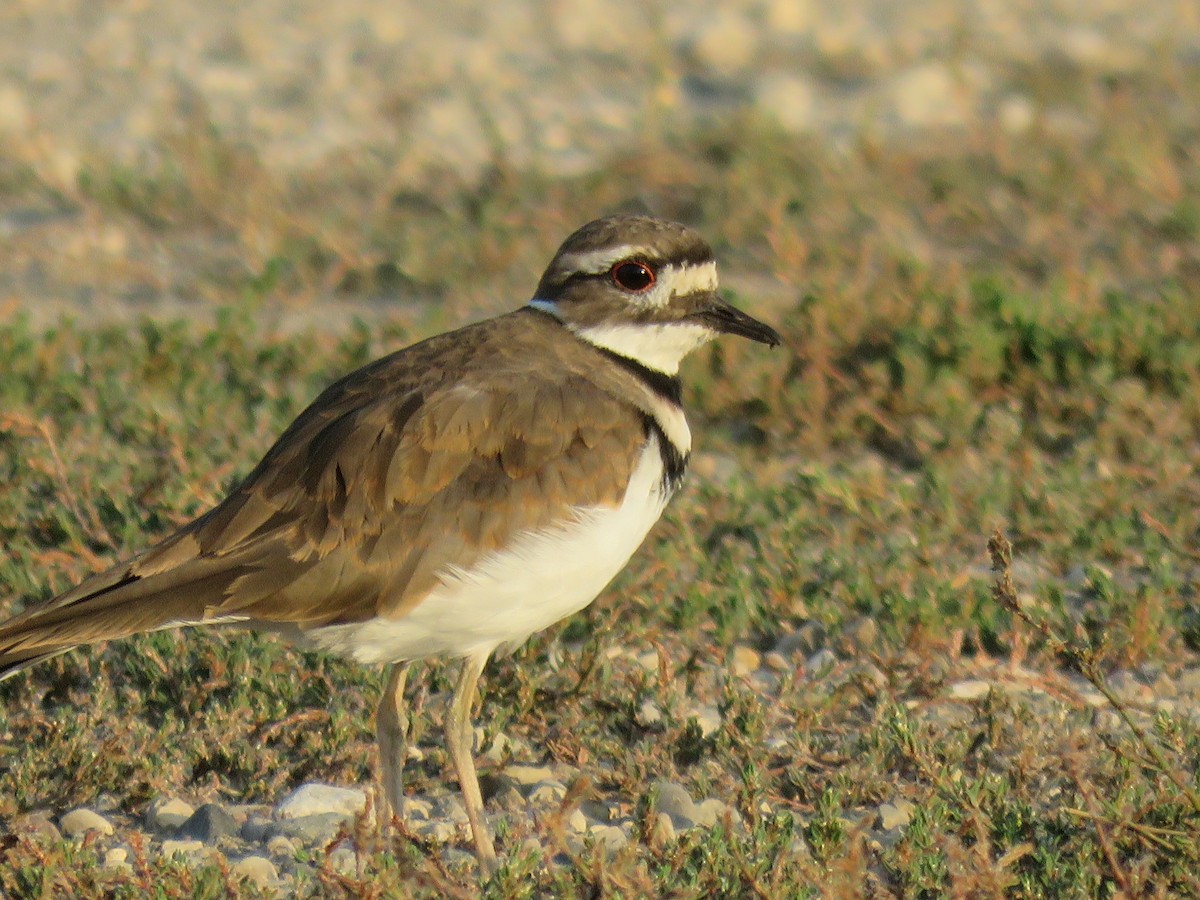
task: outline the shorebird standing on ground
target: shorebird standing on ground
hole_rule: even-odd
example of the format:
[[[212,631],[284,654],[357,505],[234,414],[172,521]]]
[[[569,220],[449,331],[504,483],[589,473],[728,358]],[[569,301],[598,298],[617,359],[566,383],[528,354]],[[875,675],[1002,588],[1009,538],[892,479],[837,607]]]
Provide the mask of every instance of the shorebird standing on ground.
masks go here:
[[[781,340],[773,329],[731,306],[718,295],[716,265],[708,244],[684,226],[646,217],[625,216],[594,220],[564,241],[525,308],[420,342],[367,365],[331,385],[293,422],[244,481],[222,503],[151,548],[0,626],[0,678],[79,645],[177,626],[232,624],[268,631],[363,662],[393,666],[376,717],[384,794],[395,813],[402,815],[406,720],[403,697],[408,662],[431,657],[462,660],[445,719],[445,742],[457,773],[481,868],[488,872],[497,864],[472,757],[471,709],[487,658],[589,604],[629,560],[682,480],[692,439],[683,413],[678,366],[684,356],[721,333],[735,334],[774,346]]]

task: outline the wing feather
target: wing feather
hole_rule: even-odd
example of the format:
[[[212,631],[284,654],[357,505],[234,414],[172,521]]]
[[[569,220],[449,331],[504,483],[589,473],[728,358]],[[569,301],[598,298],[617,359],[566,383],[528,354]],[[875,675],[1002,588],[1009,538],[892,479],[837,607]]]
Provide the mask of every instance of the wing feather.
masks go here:
[[[377,615],[400,617],[420,602],[450,568],[466,569],[525,531],[548,528],[578,507],[619,504],[645,436],[644,412],[622,396],[607,367],[566,352],[545,352],[553,343],[528,331],[562,326],[526,318],[512,328],[516,313],[429,340],[371,364],[331,386],[290,426],[247,478],[225,501],[156,546],[0,627],[0,672],[65,647],[175,624],[238,619],[263,627],[313,626],[366,620]],[[452,350],[462,351],[461,366],[452,372],[434,361]],[[545,367],[531,370],[530,355],[547,354]]]

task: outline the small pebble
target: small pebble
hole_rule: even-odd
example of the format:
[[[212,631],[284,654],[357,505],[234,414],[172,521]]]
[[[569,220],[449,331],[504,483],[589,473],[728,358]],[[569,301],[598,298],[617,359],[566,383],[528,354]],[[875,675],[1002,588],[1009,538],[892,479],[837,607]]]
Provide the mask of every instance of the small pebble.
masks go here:
[[[242,840],[252,843],[260,842],[266,839],[271,835],[276,833],[276,824],[274,820],[266,816],[260,814],[249,816],[240,829],[240,836]]]
[[[582,810],[577,808],[570,813],[566,818],[566,826],[573,832],[580,833],[585,832],[588,826],[588,821],[587,817]]]
[[[529,802],[536,806],[546,807],[556,805],[567,795],[567,787],[559,781],[551,779],[539,783],[533,787],[528,796]]]
[[[653,673],[658,671],[660,659],[658,652],[652,649],[638,653],[635,657],[636,661],[647,671]]]
[[[217,803],[207,803],[202,806],[185,822],[180,826],[177,834],[181,838],[189,838],[199,840],[209,844],[215,843],[224,837],[239,833],[239,826],[231,814]]]
[[[328,856],[328,863],[333,870],[345,876],[353,876],[357,874],[358,864],[357,856],[351,848],[339,847],[331,852]]]
[[[950,686],[949,691],[950,697],[961,700],[979,700],[987,696],[993,690],[990,682],[977,679],[971,679],[958,682]]]
[[[530,788],[539,783],[552,779],[554,774],[550,766],[541,766],[526,764],[510,764],[501,771],[501,777],[513,784],[521,787]]]
[[[405,802],[404,817],[409,822],[428,820],[431,817],[433,809],[433,804],[427,799],[415,797],[408,797]]]
[[[760,668],[762,661],[761,655],[753,648],[743,645],[737,645],[733,650],[731,662],[731,669],[736,676],[746,676]]]
[[[722,725],[722,719],[717,706],[703,705],[694,709],[688,719],[695,720],[700,729],[702,736],[709,737],[718,732]]]
[[[655,806],[657,811],[669,816],[675,829],[682,831],[695,826],[697,813],[696,806],[689,793],[682,785],[668,781],[660,781],[655,784],[657,791]]]
[[[794,666],[787,656],[780,652],[776,651],[770,651],[764,655],[763,661],[765,666],[770,669],[777,672],[786,672],[794,670]]]
[[[805,658],[810,656],[826,645],[826,632],[824,626],[814,621],[808,621],[791,633],[782,636],[773,649],[788,659],[798,657]]]
[[[584,800],[580,805],[580,809],[587,818],[594,822],[607,823],[612,820],[612,808],[607,802],[600,800]]]
[[[628,843],[628,837],[622,829],[614,825],[596,825],[587,832],[594,838],[597,847],[607,849],[611,851],[619,850]]]
[[[90,831],[94,831],[104,835],[111,835],[115,832],[112,823],[92,810],[85,808],[78,808],[63,815],[59,821],[60,829],[67,837],[80,838]]]
[[[155,832],[161,832],[170,831],[179,827],[191,817],[195,811],[194,807],[181,799],[173,798],[158,798],[151,803],[146,812],[144,819],[147,828]]]
[[[644,728],[649,728],[661,723],[663,718],[663,714],[661,709],[655,701],[647,699],[640,705],[635,718],[638,725]]]
[[[178,840],[170,839],[162,842],[160,850],[162,856],[168,858],[177,855],[188,857],[197,854],[205,849],[203,842],[196,840]]]
[[[446,820],[458,824],[464,824],[468,822],[466,811],[458,797],[453,795],[447,795],[438,799],[435,804],[433,817]]]
[[[328,843],[339,833],[351,817],[343,813],[324,813],[277,821],[272,824],[267,832],[268,836],[281,835],[289,837],[309,846],[318,846]]]
[[[123,847],[112,847],[105,852],[104,861],[103,865],[106,867],[123,867],[128,865],[128,849]]]
[[[677,835],[673,822],[670,816],[660,811],[656,816],[650,837],[651,841],[660,845],[676,840]]]
[[[266,849],[272,856],[287,857],[289,858],[295,856],[298,848],[295,842],[290,838],[284,835],[273,835],[266,843]]]
[[[494,803],[503,809],[510,810],[524,809],[527,805],[526,798],[517,787],[510,785],[504,785],[489,797],[485,794],[485,801]]]
[[[437,843],[449,843],[454,839],[458,831],[457,826],[447,821],[434,819],[430,821],[421,823],[415,826],[414,831],[422,837]]]
[[[838,664],[838,658],[835,653],[827,648],[822,648],[806,659],[805,668],[806,673],[809,678],[822,678],[830,672]]]
[[[862,653],[874,650],[878,642],[879,628],[874,618],[867,616],[861,616],[850,623],[844,628],[842,637],[846,647],[853,651]]]
[[[898,799],[893,801],[880,804],[878,808],[878,827],[886,832],[906,826],[910,823],[912,815],[916,808],[915,804],[905,799]]]
[[[275,807],[275,816],[280,819],[291,819],[327,813],[340,813],[353,816],[363,810],[366,804],[366,795],[363,790],[338,787],[319,783],[307,783],[296,789]]]
[[[725,802],[717,798],[710,798],[695,804],[694,822],[699,826],[709,828],[716,825],[722,821],[730,808]]]
[[[234,863],[231,868],[234,875],[242,877],[254,884],[261,889],[266,889],[278,882],[278,871],[273,863],[267,858],[256,855],[251,855],[243,858]]]

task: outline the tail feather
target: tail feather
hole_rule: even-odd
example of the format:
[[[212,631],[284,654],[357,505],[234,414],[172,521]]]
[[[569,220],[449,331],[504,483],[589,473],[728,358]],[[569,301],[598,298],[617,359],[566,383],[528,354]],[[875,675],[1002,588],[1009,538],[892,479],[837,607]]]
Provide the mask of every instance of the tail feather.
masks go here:
[[[5,680],[17,674],[34,665],[72,650],[75,646],[68,646],[54,651],[24,656],[19,652],[11,654],[0,653],[0,682]]]
[[[244,617],[205,615],[214,600],[223,597],[233,579],[242,573],[239,567],[194,565],[185,570],[177,569],[141,577],[128,562],[92,577],[79,586],[0,625],[0,681],[44,660],[79,646],[126,637],[134,634],[185,625],[237,620]]]

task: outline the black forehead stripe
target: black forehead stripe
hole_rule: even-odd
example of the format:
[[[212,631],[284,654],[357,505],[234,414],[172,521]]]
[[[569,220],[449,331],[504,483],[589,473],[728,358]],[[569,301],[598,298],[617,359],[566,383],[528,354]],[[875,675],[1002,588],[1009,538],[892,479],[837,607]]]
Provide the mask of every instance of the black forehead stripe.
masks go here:
[[[697,246],[689,248],[684,252],[673,258],[672,262],[681,262],[688,265],[700,265],[714,262],[715,258],[710,248],[706,247]]]
[[[658,396],[678,406],[682,404],[682,384],[680,378],[650,368],[635,360],[598,345],[596,349],[637,378]]]

